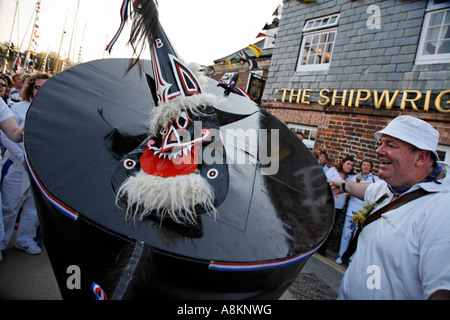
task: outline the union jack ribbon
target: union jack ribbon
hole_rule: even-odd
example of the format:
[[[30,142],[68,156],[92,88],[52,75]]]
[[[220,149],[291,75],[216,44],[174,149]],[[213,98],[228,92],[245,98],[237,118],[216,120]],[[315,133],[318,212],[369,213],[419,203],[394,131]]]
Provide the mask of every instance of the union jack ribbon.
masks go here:
[[[235,87],[236,90],[240,92],[241,95],[245,97],[250,98],[249,94],[243,89],[240,87]]]
[[[106,294],[102,288],[96,283],[94,281],[91,286],[91,290],[93,291],[96,296],[96,300],[107,300]]]
[[[128,8],[131,1],[132,1],[132,5],[134,6],[137,0],[124,0],[122,4],[120,12],[121,16],[121,23],[119,28],[114,37],[108,45],[105,50],[109,52],[111,55],[111,52],[112,48],[119,37],[125,25],[126,21],[128,17]]]
[[[74,210],[64,204],[56,198],[50,194],[43,185],[38,178],[36,174],[31,166],[26,152],[25,153],[25,159],[27,166],[32,178],[35,182],[42,195],[59,211],[61,212],[71,219],[75,221],[78,219],[78,213]]]
[[[220,271],[252,271],[266,269],[270,269],[275,268],[282,267],[298,262],[309,257],[317,251],[323,243],[310,250],[298,255],[291,258],[284,259],[280,260],[271,261],[267,261],[252,263],[231,263],[223,262],[211,261],[209,265],[209,269]]]

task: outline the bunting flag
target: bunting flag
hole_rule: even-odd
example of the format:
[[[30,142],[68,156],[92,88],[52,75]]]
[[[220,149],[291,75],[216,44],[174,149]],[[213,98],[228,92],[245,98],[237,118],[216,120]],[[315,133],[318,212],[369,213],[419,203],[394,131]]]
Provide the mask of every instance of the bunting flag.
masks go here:
[[[258,64],[256,60],[257,59],[252,58],[246,53],[243,50],[239,52],[239,56],[243,61],[248,63],[250,71],[251,70],[256,69],[258,68]]]
[[[265,34],[261,32],[259,32],[257,36],[256,37],[256,38],[265,37],[266,37],[266,34]]]
[[[40,2],[42,1],[37,1],[36,8],[36,16],[33,31],[32,35],[32,39],[31,44],[29,50],[30,55],[36,55],[38,46],[37,39],[39,39],[38,31],[39,27],[38,23],[37,23],[39,20],[40,6]],[[30,67],[34,64],[31,62],[27,62],[27,67]]]
[[[251,44],[247,47],[250,48],[255,54],[257,59],[259,57],[262,52],[262,49],[261,49],[255,45]]]
[[[230,59],[226,60],[226,62],[230,69],[232,69],[232,63],[236,63],[240,61],[240,60],[234,57],[233,57]]]
[[[19,54],[16,59],[16,66],[15,71],[18,72],[22,72],[21,60]]]
[[[40,70],[44,72],[46,71],[46,67],[48,58],[48,51],[47,53],[44,59],[43,58],[42,66]]]

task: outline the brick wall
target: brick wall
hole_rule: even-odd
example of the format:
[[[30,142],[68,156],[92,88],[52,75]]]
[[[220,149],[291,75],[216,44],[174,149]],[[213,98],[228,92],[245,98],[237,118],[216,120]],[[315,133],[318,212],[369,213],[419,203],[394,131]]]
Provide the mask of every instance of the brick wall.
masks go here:
[[[376,158],[375,152],[377,148],[377,142],[374,138],[373,134],[383,128],[395,117],[401,115],[409,115],[417,117],[427,121],[440,132],[440,138],[439,142],[443,144],[450,144],[450,120],[448,115],[435,112],[431,112],[427,114],[410,111],[386,110],[375,110],[370,107],[351,108],[339,106],[333,107],[329,106],[325,107],[317,105],[302,105],[286,102],[266,101],[264,104],[266,109],[282,121],[290,123],[306,125],[313,127],[317,127],[317,136],[314,149],[320,151],[326,151],[329,155],[329,164],[334,165],[346,155],[352,155],[357,159],[358,163],[365,158],[373,159],[375,166],[374,172],[378,172],[378,162]]]
[[[212,79],[218,81],[222,78],[224,74],[228,73],[237,72],[239,73],[239,77],[237,85],[245,90],[249,79],[250,70],[247,63],[242,63],[240,62],[236,63],[232,63],[232,69],[230,69],[226,63],[222,62],[222,63],[214,65],[214,72],[211,76]],[[263,70],[263,77],[267,77],[269,68],[271,63],[271,59],[258,59],[258,70]]]

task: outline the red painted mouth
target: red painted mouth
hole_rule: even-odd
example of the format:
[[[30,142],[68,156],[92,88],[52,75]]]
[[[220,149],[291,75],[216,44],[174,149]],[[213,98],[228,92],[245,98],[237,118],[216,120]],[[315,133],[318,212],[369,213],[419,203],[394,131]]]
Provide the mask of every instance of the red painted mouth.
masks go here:
[[[199,145],[193,146],[182,149],[178,149],[178,153],[171,149],[171,152],[165,153],[159,153],[153,150],[146,150],[142,155],[140,161],[141,167],[147,174],[162,177],[172,177],[180,175],[187,175],[192,173],[197,169],[198,163],[198,159]]]

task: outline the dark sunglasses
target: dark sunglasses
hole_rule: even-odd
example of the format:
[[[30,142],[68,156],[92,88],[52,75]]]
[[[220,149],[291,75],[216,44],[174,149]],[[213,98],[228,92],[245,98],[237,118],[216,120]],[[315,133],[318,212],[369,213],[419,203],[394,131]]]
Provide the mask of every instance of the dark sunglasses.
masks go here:
[[[34,85],[34,89],[38,90],[42,87],[41,86],[37,85]]]

